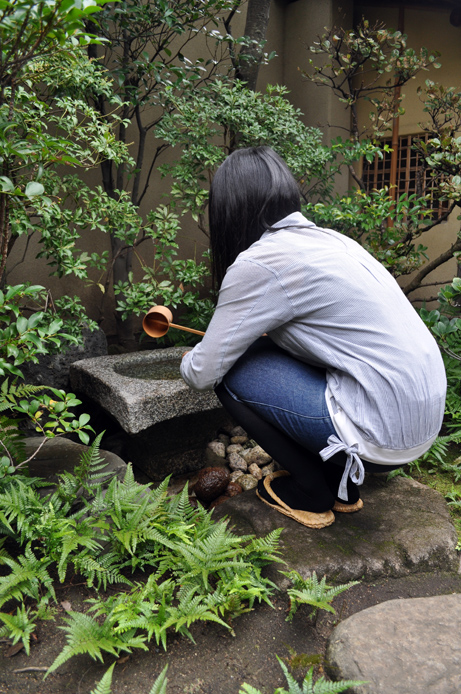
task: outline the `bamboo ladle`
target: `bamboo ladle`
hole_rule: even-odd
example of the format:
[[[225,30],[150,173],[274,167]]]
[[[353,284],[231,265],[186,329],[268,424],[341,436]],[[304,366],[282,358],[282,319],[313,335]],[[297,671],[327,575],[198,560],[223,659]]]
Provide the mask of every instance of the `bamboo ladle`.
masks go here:
[[[142,325],[143,329],[149,337],[158,338],[163,337],[168,331],[170,327],[203,336],[205,333],[201,331],[172,323],[173,316],[171,311],[167,307],[159,305],[160,306],[153,306],[144,317]]]

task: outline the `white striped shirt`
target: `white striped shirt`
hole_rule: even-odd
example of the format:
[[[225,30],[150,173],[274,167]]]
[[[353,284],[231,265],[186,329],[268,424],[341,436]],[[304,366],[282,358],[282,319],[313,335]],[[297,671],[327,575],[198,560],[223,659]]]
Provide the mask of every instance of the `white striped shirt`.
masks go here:
[[[341,432],[335,423],[336,431],[348,447],[359,442],[345,439],[352,436],[362,441],[358,454],[365,445],[378,453],[371,462],[391,462],[388,455],[379,461],[379,448],[389,452],[391,459],[404,463],[412,451],[426,451],[441,427],[446,391],[446,376],[439,348],[432,336],[393,278],[381,264],[353,240],[333,230],[318,228],[299,213],[294,213],[277,223],[246,251],[242,252],[228,270],[222,284],[216,310],[203,339],[182,361],[181,373],[188,386],[198,390],[208,390],[217,385],[236,361],[260,335],[266,332],[275,343],[300,360],[326,368],[330,412],[340,412],[346,425]]]

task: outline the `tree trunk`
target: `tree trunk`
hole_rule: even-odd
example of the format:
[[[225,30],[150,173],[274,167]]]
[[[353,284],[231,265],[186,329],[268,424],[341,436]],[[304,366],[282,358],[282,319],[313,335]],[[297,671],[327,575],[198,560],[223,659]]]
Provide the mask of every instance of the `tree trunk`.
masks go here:
[[[132,261],[133,249],[132,247],[121,250],[125,245],[125,241],[112,237],[111,239],[113,263],[112,274],[113,272],[113,286],[115,287],[119,281],[126,282],[132,269]],[[118,341],[121,346],[128,351],[134,351],[138,348],[134,335],[133,316],[123,320],[119,311],[115,311],[115,317]],[[123,300],[123,295],[119,295]]]
[[[260,42],[265,41],[269,18],[271,0],[248,0],[246,21],[244,35],[255,41]],[[238,79],[244,81],[249,89],[255,90],[263,51],[262,46],[242,46],[239,57],[239,64],[236,75]]]

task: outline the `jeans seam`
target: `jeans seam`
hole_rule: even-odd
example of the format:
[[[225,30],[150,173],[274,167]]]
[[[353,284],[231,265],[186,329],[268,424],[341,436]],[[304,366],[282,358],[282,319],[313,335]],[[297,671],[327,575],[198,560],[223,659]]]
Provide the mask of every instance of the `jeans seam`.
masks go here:
[[[248,404],[252,404],[283,412],[308,420],[327,420],[332,421],[329,413],[323,416],[313,417],[315,416],[304,415],[294,411],[285,409],[275,405],[269,405],[269,404],[256,401],[252,401],[244,399],[240,399],[241,402]]]

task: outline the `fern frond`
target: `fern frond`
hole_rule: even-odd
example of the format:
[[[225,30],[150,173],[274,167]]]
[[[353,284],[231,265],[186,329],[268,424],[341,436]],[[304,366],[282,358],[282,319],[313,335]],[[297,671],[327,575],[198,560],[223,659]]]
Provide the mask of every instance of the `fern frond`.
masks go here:
[[[17,404],[20,399],[26,399],[31,397],[37,393],[47,390],[47,386],[26,384],[22,383],[18,385],[14,382],[10,382],[7,378],[2,384],[0,388],[0,412],[10,409]]]
[[[239,694],[262,694],[261,690],[257,689],[250,685],[246,683],[243,683],[239,691]]]
[[[264,537],[258,538],[253,537],[245,549],[245,555],[248,561],[255,565],[262,567],[272,562],[285,563],[280,557],[281,550],[279,548],[280,536],[284,529],[279,527]],[[247,538],[239,538],[244,541]]]
[[[168,663],[164,668],[160,674],[156,679],[149,693],[150,694],[166,694],[166,687],[168,681],[166,675],[168,668]]]
[[[128,638],[124,635],[117,635],[108,620],[100,624],[89,615],[71,611],[66,619],[67,625],[59,628],[67,632],[67,644],[49,668],[45,677],[75,655],[87,653],[94,660],[98,659],[103,662],[103,650],[117,657],[122,650],[131,654],[131,649],[135,647],[147,650],[144,636],[133,636]]]
[[[335,614],[335,610],[329,603],[338,595],[360,582],[354,581],[336,586],[330,586],[326,584],[326,577],[325,575],[319,583],[315,570],[311,576],[304,580],[297,571],[292,570],[288,572],[280,572],[291,580],[293,587],[287,590],[290,600],[290,610],[286,621],[291,621],[300,604],[309,604],[313,609],[311,617],[316,615],[318,608]]]
[[[18,424],[19,420],[10,418],[0,414],[0,440],[2,444],[0,448],[0,457],[2,456],[2,452],[7,452],[10,458],[17,464],[21,463],[25,458],[25,447],[24,442],[25,434],[19,428]],[[0,398],[0,412],[8,408],[3,406]]]
[[[22,542],[36,538],[36,523],[43,513],[43,502],[38,492],[32,485],[25,483],[23,478],[12,476],[0,494],[0,521],[10,528],[14,527],[16,532],[20,537]]]
[[[109,668],[106,672],[102,678],[97,684],[96,689],[92,690],[89,694],[111,694],[111,689],[113,669],[114,669],[116,663],[114,662]]]
[[[2,563],[6,565],[10,568],[10,574],[0,577],[0,606],[12,598],[22,601],[24,596],[29,596],[38,602],[40,599],[40,589],[41,585],[45,586],[50,595],[56,600],[52,579],[47,571],[47,567],[52,563],[52,559],[37,558],[34,554],[29,544],[26,548],[24,555],[20,555],[16,560],[9,556],[2,556]]]
[[[9,613],[4,613],[0,612],[0,620],[5,624],[1,631],[1,635],[12,639],[13,645],[20,641],[23,643],[25,650],[28,656],[30,652],[30,638],[36,627],[35,623],[29,618],[29,611],[23,604],[17,608],[16,615]]]
[[[88,587],[94,586],[99,590],[102,586],[105,591],[108,584],[121,583],[131,585],[131,581],[120,573],[118,562],[118,557],[112,553],[107,553],[96,558],[86,553],[82,554],[78,554],[72,559],[76,572],[80,573],[86,577]]]

